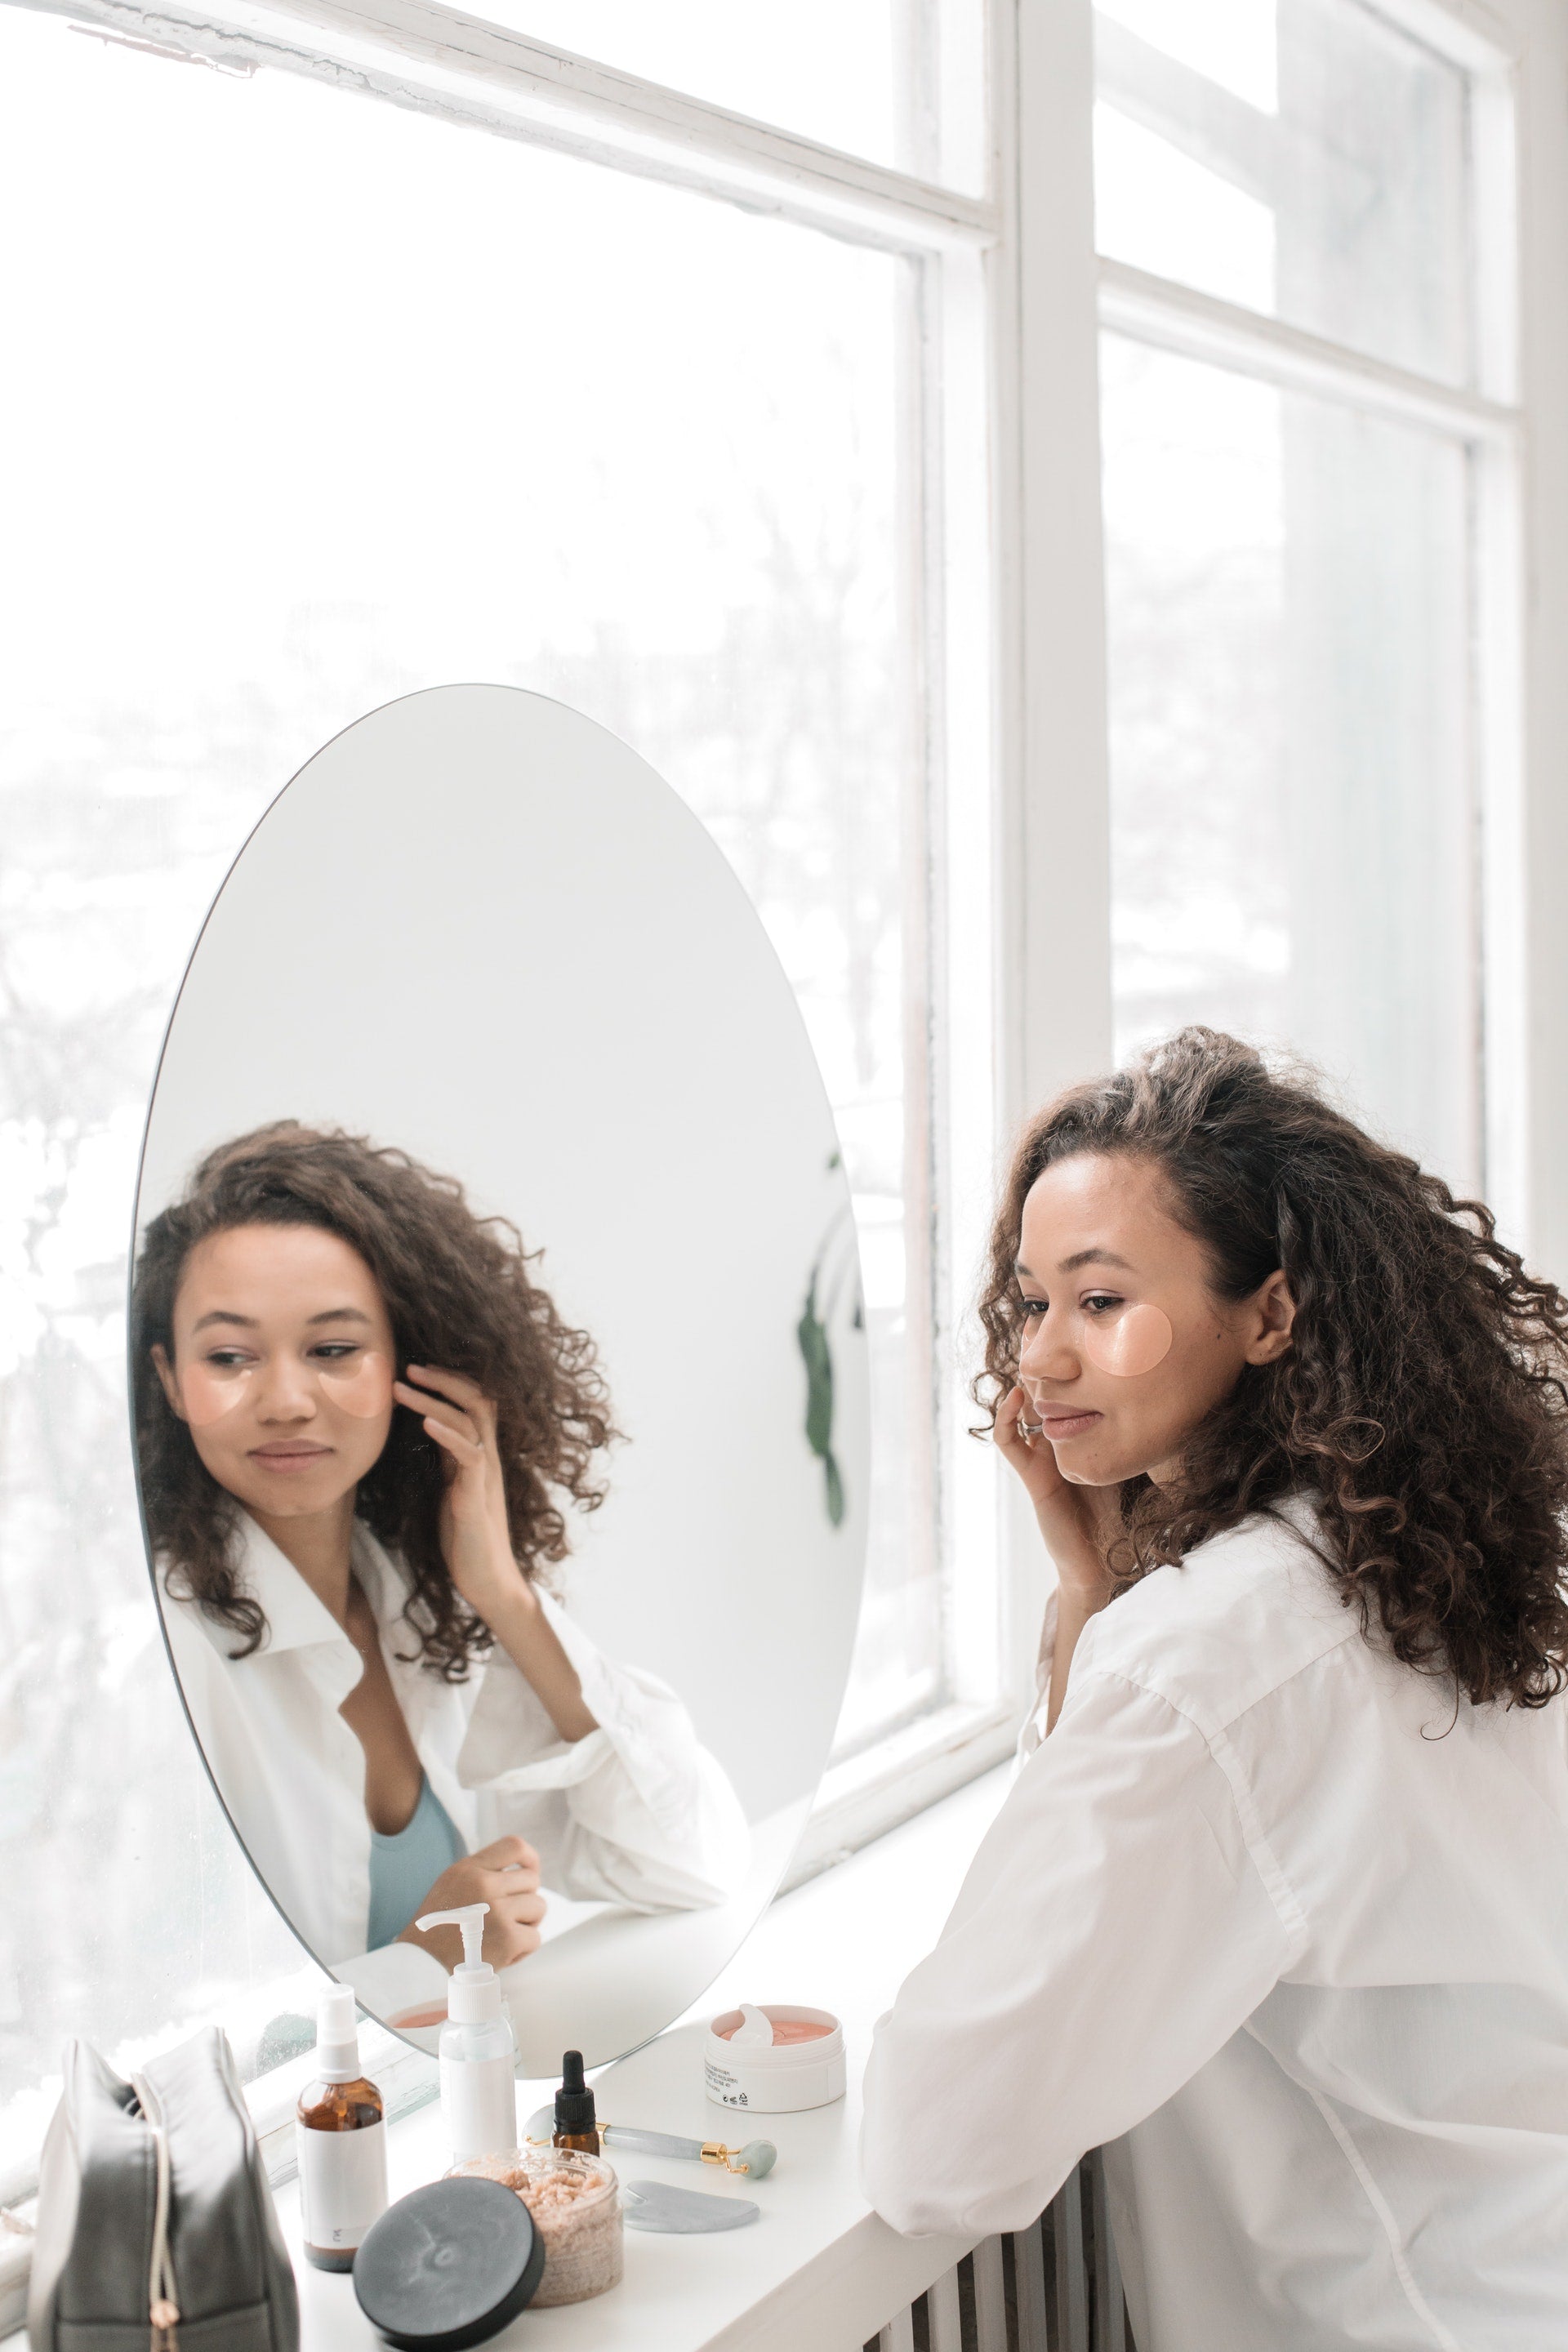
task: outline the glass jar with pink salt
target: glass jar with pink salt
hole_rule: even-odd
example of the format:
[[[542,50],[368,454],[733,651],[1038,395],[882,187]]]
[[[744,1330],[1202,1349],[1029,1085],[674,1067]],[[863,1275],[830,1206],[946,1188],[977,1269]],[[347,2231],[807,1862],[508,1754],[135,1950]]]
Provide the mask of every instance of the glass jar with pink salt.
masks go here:
[[[605,2160],[572,2151],[532,2149],[471,2159],[453,2167],[447,2177],[476,2177],[492,2179],[512,2189],[527,2205],[544,2248],[544,2270],[530,2307],[536,2309],[575,2303],[595,2296],[619,2283],[624,2270],[624,2229],[616,2176]]]

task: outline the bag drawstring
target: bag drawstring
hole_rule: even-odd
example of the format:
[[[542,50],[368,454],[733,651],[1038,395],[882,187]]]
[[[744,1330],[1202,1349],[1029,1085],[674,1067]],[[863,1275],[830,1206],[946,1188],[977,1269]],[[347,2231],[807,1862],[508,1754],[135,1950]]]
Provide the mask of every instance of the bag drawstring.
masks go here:
[[[178,2352],[175,2329],[180,2318],[174,2293],[175,2282],[168,2241],[171,2171],[167,2135],[159,2117],[156,2103],[143,2079],[132,2076],[132,2084],[153,2143],[155,2160],[155,2196],[149,2284],[150,2352]]]

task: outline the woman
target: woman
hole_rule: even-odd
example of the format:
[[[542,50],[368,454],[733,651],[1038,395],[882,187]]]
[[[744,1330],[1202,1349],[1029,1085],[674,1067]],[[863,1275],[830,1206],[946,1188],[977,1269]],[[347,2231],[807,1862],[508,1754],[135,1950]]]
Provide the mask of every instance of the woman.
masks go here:
[[[300,1935],[372,2000],[421,1988],[394,1948],[421,1947],[450,1967],[461,1956],[454,1929],[425,1935],[412,1923],[426,1910],[488,1901],[485,1957],[502,1967],[537,1949],[545,1905],[539,1887],[647,1910],[718,1903],[743,1872],[748,1837],[737,1800],[672,1692],[648,1674],[609,1662],[542,1586],[539,1573],[568,1552],[563,1500],[591,1509],[603,1496],[593,1465],[614,1433],[591,1339],[563,1323],[508,1223],[475,1218],[458,1184],[353,1136],[281,1124],[237,1139],[205,1160],[184,1198],[149,1225],[135,1276],[133,1349],[142,1500],[172,1650],[198,1739],[251,1857]]]
[[[1568,1500],[1568,1302],[1494,1239],[1491,1219],[1226,1037],[1190,1029],[1114,1077],[1063,1097],[1026,1133],[994,1228],[981,1397],[1058,1570],[1023,1766],[942,1932],[879,2026],[868,2078],[864,2159],[872,2201],[899,2230],[979,2234],[1026,2225],[1089,2147],[1103,2144],[1138,2352],[1322,2352],[1329,2346],[1541,2352],[1568,2320],[1568,1726],[1564,1512]]]

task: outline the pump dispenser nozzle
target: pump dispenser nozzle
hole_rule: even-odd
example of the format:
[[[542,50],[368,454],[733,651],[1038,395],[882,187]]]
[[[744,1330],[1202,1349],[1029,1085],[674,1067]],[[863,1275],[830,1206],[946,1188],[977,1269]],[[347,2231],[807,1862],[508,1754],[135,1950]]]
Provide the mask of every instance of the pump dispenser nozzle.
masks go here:
[[[465,1958],[452,1973],[448,1989],[448,2018],[457,2023],[479,2023],[501,2016],[501,1991],[493,1968],[481,1958],[483,1922],[489,1906],[483,1903],[423,1915],[414,1923],[423,1933],[441,1925],[454,1925],[460,1930]]]
[[[356,2006],[353,1987],[335,1983],[322,1988],[319,1995],[316,2074],[322,2082],[332,2084],[356,2081],[361,2078]]]

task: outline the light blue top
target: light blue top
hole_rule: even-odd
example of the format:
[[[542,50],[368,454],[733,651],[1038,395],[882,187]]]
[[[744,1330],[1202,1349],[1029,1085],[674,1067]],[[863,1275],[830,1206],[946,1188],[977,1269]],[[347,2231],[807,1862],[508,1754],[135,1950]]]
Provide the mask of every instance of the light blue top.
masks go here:
[[[437,1877],[466,1851],[460,1836],[426,1777],[415,1812],[401,1832],[388,1836],[371,1830],[370,1898],[366,1950],[377,1950],[395,1940],[424,1905]]]

